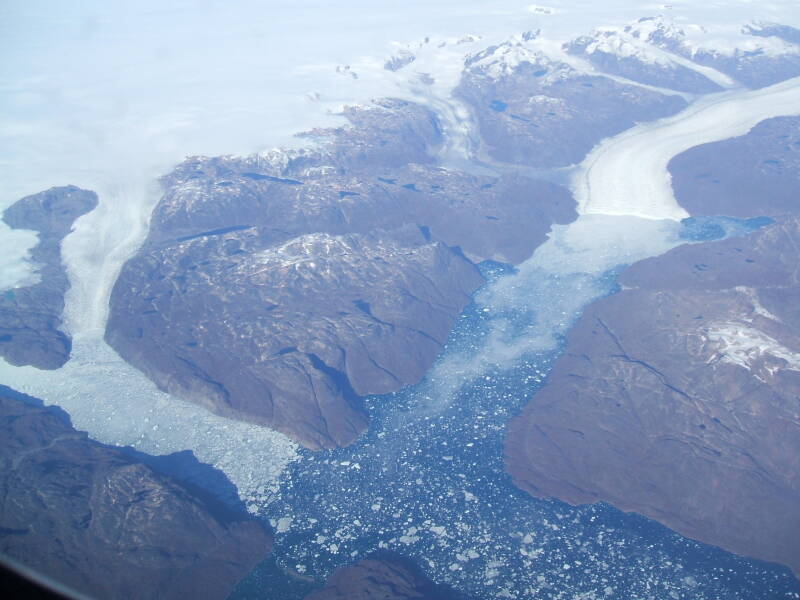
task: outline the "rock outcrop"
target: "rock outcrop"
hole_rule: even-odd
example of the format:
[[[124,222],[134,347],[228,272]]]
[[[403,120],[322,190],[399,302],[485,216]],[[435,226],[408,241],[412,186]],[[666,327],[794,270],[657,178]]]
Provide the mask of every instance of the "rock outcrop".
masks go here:
[[[610,28],[595,31],[588,35],[579,37],[563,46],[570,55],[578,56],[586,60],[599,71],[648,85],[692,93],[702,94],[722,91],[722,87],[701,73],[688,62],[636,38],[628,31]]]
[[[3,219],[11,228],[35,230],[39,235],[39,242],[31,251],[30,260],[37,266],[39,281],[34,284],[0,292],[0,356],[13,365],[30,365],[44,369],[57,369],[68,360],[71,348],[71,338],[61,330],[64,296],[69,286],[67,275],[61,260],[60,242],[70,231],[75,220],[98,205],[96,193],[71,186],[50,189],[21,199],[4,211]]]
[[[113,291],[106,339],[122,356],[168,392],[202,404],[218,413],[275,427],[311,448],[330,448],[351,443],[368,424],[360,396],[390,392],[419,380],[439,353],[454,322],[483,280],[473,263],[489,259],[513,264],[525,260],[544,239],[552,223],[574,219],[574,201],[562,187],[517,176],[485,177],[434,167],[431,155],[439,142],[437,122],[426,109],[401,101],[384,101],[378,105],[346,112],[353,126],[312,134],[327,141],[322,148],[248,159],[226,158],[188,160],[164,180],[165,195],[153,213],[149,237],[137,255],[125,265]],[[395,143],[403,144],[403,153],[385,149]]]
[[[620,83],[609,78],[580,72],[565,63],[554,61],[526,45],[524,41],[512,41],[486,50],[468,59],[461,81],[454,94],[469,105],[477,123],[485,152],[492,160],[541,168],[562,167],[579,163],[600,139],[622,132],[639,122],[657,119],[679,112],[688,105],[680,96],[662,94],[639,86]]]
[[[676,200],[693,215],[726,215],[734,217],[773,216],[800,212],[800,117],[780,117],[763,121],[744,136],[698,146],[678,155],[669,162]]]
[[[759,27],[751,25],[742,29],[740,37],[734,37],[722,43],[713,33],[702,26],[679,24],[666,16],[642,18],[626,27],[625,32],[634,38],[701,66],[711,68],[750,88],[766,87],[793,77],[800,75],[800,47],[789,39],[795,34],[796,30],[790,27],[772,26]]]
[[[81,593],[97,598],[225,598],[235,585],[271,548],[271,536],[260,524],[136,460],[123,450],[96,443],[71,427],[66,413],[36,405],[34,400],[2,392],[0,396],[0,553]]]

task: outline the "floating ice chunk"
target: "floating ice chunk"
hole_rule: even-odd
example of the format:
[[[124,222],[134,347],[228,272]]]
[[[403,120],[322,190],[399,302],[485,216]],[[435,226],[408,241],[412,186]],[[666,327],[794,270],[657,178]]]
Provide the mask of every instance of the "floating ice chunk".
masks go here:
[[[282,517],[277,520],[276,527],[276,531],[279,533],[283,533],[289,530],[293,521],[293,518],[289,516],[285,517]]]

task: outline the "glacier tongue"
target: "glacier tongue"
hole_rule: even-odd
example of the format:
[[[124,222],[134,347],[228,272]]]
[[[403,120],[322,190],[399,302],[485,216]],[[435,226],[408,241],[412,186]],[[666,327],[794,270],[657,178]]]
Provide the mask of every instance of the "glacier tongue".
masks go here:
[[[653,219],[683,219],[689,215],[674,199],[667,165],[674,156],[691,147],[744,134],[759,122],[770,117],[800,114],[800,78],[795,78],[767,88],[750,91],[728,91],[703,97],[678,114],[652,123],[645,123],[601,143],[587,157],[576,176],[573,185],[580,214],[630,215]]]

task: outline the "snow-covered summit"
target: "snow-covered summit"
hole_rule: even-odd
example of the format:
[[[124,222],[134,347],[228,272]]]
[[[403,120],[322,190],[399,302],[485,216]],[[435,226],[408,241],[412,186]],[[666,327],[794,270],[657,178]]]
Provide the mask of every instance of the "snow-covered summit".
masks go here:
[[[643,63],[654,64],[670,64],[674,61],[661,50],[624,30],[612,27],[597,28],[591,34],[582,36],[564,46],[572,50],[581,49],[587,56],[601,53],[614,55],[623,58],[633,58]]]
[[[792,35],[800,32],[790,27],[771,24],[753,24],[746,26],[727,24],[703,25],[679,22],[666,16],[643,17],[621,28],[604,28],[572,42],[572,51],[589,55],[613,56],[619,59],[636,60],[643,64],[675,65],[694,70],[723,87],[729,87],[734,80],[753,88],[761,87],[800,75],[800,47],[791,41]]]
[[[564,50],[570,54],[586,60],[596,69],[608,74],[644,84],[683,92],[698,93],[709,93],[733,86],[733,81],[723,74],[693,62],[684,56],[674,53],[667,48],[668,43],[679,43],[683,38],[683,32],[675,27],[654,25],[649,21],[644,21],[646,28],[636,29],[631,25],[624,27],[605,27],[596,29],[589,34],[581,36],[563,46]],[[650,40],[662,40],[662,44],[658,45]]]
[[[694,33],[700,33],[705,31],[701,26],[695,25],[690,25],[685,28],[676,25],[672,19],[662,16],[651,16],[641,18],[636,21],[624,27],[624,32],[635,38],[639,39],[645,42],[660,46],[665,46],[682,43],[687,37],[686,28]]]
[[[522,65],[547,67],[546,73],[548,79],[562,79],[575,73],[575,69],[563,62],[556,59],[538,43],[538,30],[515,35],[503,42],[489,47],[479,52],[467,56],[464,62],[465,70],[472,74],[495,80],[513,75]],[[544,69],[537,77],[545,74]]]
[[[673,20],[663,16],[642,18],[624,28],[625,32],[637,39],[692,59],[705,55],[723,57],[761,55],[775,57],[788,54],[793,55],[800,53],[800,47],[781,38],[776,32],[796,29],[772,24],[768,27],[764,25],[752,24],[744,27],[727,25],[703,26],[695,24],[677,25]]]
[[[391,71],[397,71],[416,60],[416,55],[407,48],[401,48],[391,57],[384,63],[384,68]]]

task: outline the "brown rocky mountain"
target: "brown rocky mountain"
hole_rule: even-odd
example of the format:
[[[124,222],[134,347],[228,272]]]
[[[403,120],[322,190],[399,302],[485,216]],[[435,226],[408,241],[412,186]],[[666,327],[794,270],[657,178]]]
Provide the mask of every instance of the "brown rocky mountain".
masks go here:
[[[632,39],[624,31],[602,29],[595,31],[588,35],[580,36],[562,47],[570,54],[579,56],[589,62],[597,69],[603,72],[646,84],[664,88],[699,94],[723,91],[723,88],[692,68],[673,61],[658,62],[649,60],[646,51],[639,56],[630,43]]]
[[[692,215],[727,215],[735,217],[770,216],[797,213],[800,207],[800,117],[780,117],[762,121],[746,135],[698,146],[676,156],[669,164],[676,198]]]
[[[440,351],[455,320],[483,280],[473,263],[487,259],[515,263],[526,259],[544,239],[552,223],[574,219],[573,200],[562,187],[518,176],[486,177],[434,167],[430,155],[440,141],[436,123],[429,112],[409,103],[389,101],[348,114],[354,126],[315,134],[333,140],[320,151],[302,151],[266,159],[192,159],[165,178],[165,195],[153,213],[149,237],[136,257],[125,265],[113,291],[106,340],[127,360],[172,394],[203,404],[215,412],[268,425],[289,434],[310,448],[335,447],[351,443],[368,424],[360,396],[389,392],[419,380]],[[404,141],[405,154],[384,154],[386,135]]]
[[[375,557],[362,560],[337,570],[329,577],[325,587],[306,596],[305,600],[453,600],[457,597],[448,590],[435,585],[404,560],[398,557]]]
[[[556,497],[573,504],[606,501],[626,511],[634,511],[657,520],[684,535],[742,554],[785,564],[800,574],[800,355],[800,275],[797,249],[800,245],[800,218],[788,218],[747,237],[679,247],[660,257],[638,262],[621,276],[622,291],[589,306],[568,337],[566,351],[558,361],[546,385],[508,426],[506,467],[521,488],[539,497]]]
[[[40,407],[4,392],[0,397],[0,553],[75,590],[95,598],[225,598],[237,581],[270,551],[271,537],[262,525],[147,466],[120,449],[101,445],[71,427],[65,414],[56,409]]]
[[[608,77],[587,74],[527,49],[522,42],[511,42],[491,47],[467,60],[467,67],[454,94],[469,106],[477,122],[484,153],[493,160],[542,168],[563,167],[580,162],[596,143],[604,138],[621,132],[640,122],[657,119],[679,112],[688,105],[680,96],[662,94],[639,86],[620,83]]]
[[[764,37],[774,37],[788,43],[778,52],[766,51],[755,44],[744,44],[750,48],[743,47],[723,50],[714,47],[713,41],[707,45],[692,43],[690,28],[666,16],[652,16],[641,18],[625,27],[625,32],[642,41],[703,66],[710,67],[725,74],[749,88],[762,88],[800,75],[800,56],[791,44],[796,41],[797,30],[791,27],[765,23],[752,24],[742,28],[742,33]]]
[[[682,534],[745,555],[782,563],[800,573],[800,344],[800,296],[798,192],[800,188],[800,143],[797,116],[765,120],[743,136],[695,147],[675,157],[669,165],[676,197],[693,215],[774,216],[776,223],[748,235],[715,242],[687,245],[631,266],[619,279],[623,291],[590,305],[569,335],[565,350],[544,387],[509,425],[506,444],[506,466],[518,485],[535,496],[559,498],[574,504],[602,501],[654,518]]]

